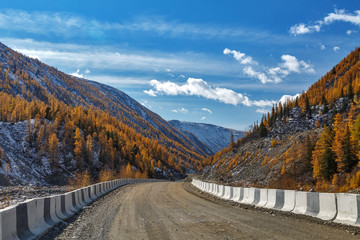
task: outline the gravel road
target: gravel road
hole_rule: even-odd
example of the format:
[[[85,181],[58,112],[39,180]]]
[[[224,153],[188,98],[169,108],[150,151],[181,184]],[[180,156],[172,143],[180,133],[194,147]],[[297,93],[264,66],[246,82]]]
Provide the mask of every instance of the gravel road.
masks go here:
[[[346,228],[338,227],[278,212],[266,211],[229,204],[224,201],[206,200],[187,183],[175,182],[162,182],[158,183],[148,183],[128,185],[114,191],[85,208],[79,215],[68,220],[68,225],[61,224],[42,238],[45,239],[160,239],[271,239],[355,239],[359,239],[355,231],[350,231]]]

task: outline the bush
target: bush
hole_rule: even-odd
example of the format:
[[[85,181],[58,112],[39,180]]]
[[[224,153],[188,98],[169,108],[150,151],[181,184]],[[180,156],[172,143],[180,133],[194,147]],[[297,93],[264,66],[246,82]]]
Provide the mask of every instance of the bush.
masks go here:
[[[71,191],[76,189],[85,187],[90,185],[91,183],[91,181],[90,176],[87,170],[84,172],[78,172],[78,171],[74,173],[74,176],[68,179],[69,184],[68,185],[68,189]]]

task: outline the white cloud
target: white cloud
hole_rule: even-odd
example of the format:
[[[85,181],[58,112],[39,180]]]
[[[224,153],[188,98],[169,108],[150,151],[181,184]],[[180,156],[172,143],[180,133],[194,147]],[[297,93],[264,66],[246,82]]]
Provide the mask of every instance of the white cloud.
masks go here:
[[[117,76],[111,75],[89,75],[85,77],[88,78],[86,79],[92,80],[109,85],[116,85],[117,87],[121,86],[126,87],[126,86],[143,85],[148,85],[149,79],[151,79],[151,77],[142,76],[142,77]]]
[[[91,73],[92,72],[88,69],[86,69],[85,72],[87,74]]]
[[[299,67],[300,69],[300,64],[296,57],[295,56],[287,55],[282,55],[281,58],[284,62],[283,61],[282,66],[290,72],[300,72]]]
[[[259,108],[261,109],[256,109],[256,112],[264,114],[266,114],[272,110],[267,109]]]
[[[307,24],[307,25],[303,23],[297,24],[291,27],[289,31],[291,35],[295,36],[298,35],[316,32],[320,31],[323,25],[329,25],[337,21],[350,23],[357,26],[360,26],[360,10],[358,10],[354,11],[354,14],[349,13],[342,9],[341,10],[335,9],[333,13],[330,13],[325,17],[321,20],[316,21],[315,24]],[[346,34],[351,34],[351,32]]]
[[[181,75],[178,77],[185,78],[185,76],[183,75]]]
[[[148,90],[144,90],[144,93],[149,95],[150,96],[156,97],[157,96],[155,91],[152,89]]]
[[[298,96],[299,98],[301,94],[297,94],[295,95],[284,95],[280,98],[279,103],[282,103],[283,104],[287,102],[288,101],[292,101],[296,99]]]
[[[287,55],[282,55],[281,58],[284,62],[283,61],[282,65],[289,73],[293,72],[300,73],[300,72],[313,73],[315,72],[311,65],[303,61],[304,60],[299,61],[295,56]]]
[[[347,13],[344,9],[338,10],[336,8],[334,13],[329,13],[327,17],[324,18],[324,23],[326,24],[330,24],[336,21],[340,21],[347,22],[353,24],[357,26],[360,26],[360,10],[358,10],[354,11],[354,14]]]
[[[208,24],[198,24],[184,23],[177,21],[167,20],[158,16],[138,17],[135,20],[126,22],[106,22],[95,19],[83,17],[75,14],[60,12],[42,12],[38,11],[28,12],[20,10],[0,10],[0,29],[5,29],[9,31],[19,31],[22,33],[29,33],[49,36],[51,34],[57,36],[75,37],[82,36],[103,37],[107,35],[124,34],[128,33],[145,32],[169,38],[232,38],[236,37],[248,41],[268,39],[273,35],[264,31],[260,32],[250,29],[235,27],[227,27],[222,25]]]
[[[201,120],[205,120],[206,118],[207,117],[202,117]]]
[[[77,71],[73,73],[70,73],[70,75],[80,78],[83,78],[83,74],[80,74],[80,69],[77,69]]]
[[[177,95],[181,95],[198,96],[228,104],[237,105],[242,104],[246,106],[258,106],[262,107],[267,106],[272,106],[276,101],[263,100],[255,101],[250,100],[248,97],[242,94],[226,88],[212,87],[205,81],[201,79],[189,78],[188,79],[185,84],[179,84],[169,81],[165,82],[161,82],[157,80],[151,80],[150,83],[153,89],[147,90],[143,92],[150,95],[162,95],[162,94],[175,96]]]
[[[287,55],[282,55],[281,58],[284,61],[276,66],[278,67],[269,68],[266,72],[256,71],[252,66],[248,66],[244,67],[243,72],[247,75],[251,77],[256,78],[263,84],[270,83],[277,83],[282,82],[282,79],[287,76],[291,73],[315,73],[315,71],[311,65],[302,60],[299,61],[295,56]]]
[[[321,50],[325,50],[326,48],[324,44],[320,43],[320,48]]]
[[[265,84],[271,82],[276,83],[281,82],[281,79],[279,78],[272,78],[274,79],[268,78],[268,77],[265,73],[256,71],[250,66],[246,66],[243,70],[244,73],[251,77],[256,78],[262,83]],[[275,74],[274,76],[276,76]]]
[[[212,111],[210,109],[206,108],[202,108],[202,110],[207,112],[211,114],[212,114]]]
[[[240,51],[231,50],[227,48],[225,48],[223,52],[223,54],[227,55],[231,55],[232,54],[235,60],[242,64],[257,64],[256,61],[253,60],[252,57],[248,56],[247,57],[245,53],[241,53]]]
[[[188,109],[187,109],[183,107],[182,108],[170,110],[175,113],[180,113],[187,114],[188,113]]]
[[[314,32],[319,32],[321,27],[321,25],[320,24],[310,25],[306,26],[305,24],[301,23],[299,24],[297,24],[291,27],[289,31],[291,35],[295,36],[298,35]]]
[[[81,69],[91,69],[95,73],[97,68],[103,71],[107,70],[122,71],[149,72],[149,74],[157,70],[161,69],[165,70],[167,68],[174,72],[180,72],[205,73],[217,75],[232,76],[240,73],[236,63],[232,64],[217,60],[211,59],[205,54],[188,52],[176,52],[172,53],[145,51],[138,51],[125,49],[121,49],[111,46],[100,46],[72,44],[67,44],[44,42],[27,39],[1,38],[0,41],[19,52],[28,56],[35,56],[47,64],[55,66],[63,71],[71,72],[75,67]]]
[[[253,64],[258,65],[258,63],[251,58],[253,57],[247,56],[239,51],[232,50],[225,48],[223,52],[226,56],[232,54],[235,60],[237,60],[240,64],[245,65],[243,68],[243,73],[253,78],[259,79],[262,84],[271,83],[277,83],[282,82],[282,78],[283,78],[294,72],[297,73],[305,72],[306,73],[314,73],[315,71],[311,65],[302,60],[299,61],[296,57],[286,54],[282,55],[281,58],[283,62],[277,65],[277,67],[269,68],[266,72],[257,70],[252,66],[249,65]]]
[[[332,48],[334,49],[333,50],[336,52],[340,50],[340,47],[336,46]]]

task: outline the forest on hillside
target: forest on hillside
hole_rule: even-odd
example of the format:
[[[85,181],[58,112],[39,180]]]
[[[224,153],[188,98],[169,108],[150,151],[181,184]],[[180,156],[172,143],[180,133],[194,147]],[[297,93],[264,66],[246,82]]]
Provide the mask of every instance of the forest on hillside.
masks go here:
[[[259,123],[255,123],[252,129],[247,132],[244,138],[240,139],[236,142],[232,142],[229,147],[204,160],[204,165],[208,166],[207,171],[221,172],[230,181],[229,174],[234,173],[238,165],[244,167],[245,161],[250,157],[261,160],[261,167],[271,168],[276,165],[277,175],[271,185],[285,188],[314,189],[318,191],[346,191],[359,189],[360,185],[360,60],[360,48],[357,48],[299,97],[284,104],[279,103],[273,106],[272,111],[265,115]],[[293,141],[296,132],[276,136],[280,129],[290,125],[295,126],[304,122],[308,124],[302,130],[305,134],[289,146],[269,157],[264,149],[258,152],[240,151],[248,142],[268,141],[270,149],[280,148]],[[299,169],[297,175],[303,175],[294,177],[296,173],[295,164]],[[295,118],[292,113],[298,111],[299,115]],[[213,170],[208,170],[211,165]]]

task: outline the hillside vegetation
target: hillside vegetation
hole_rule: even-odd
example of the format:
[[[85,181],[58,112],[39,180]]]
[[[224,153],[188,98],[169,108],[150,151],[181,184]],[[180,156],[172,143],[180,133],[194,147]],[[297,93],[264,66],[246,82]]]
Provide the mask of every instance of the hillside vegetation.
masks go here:
[[[210,180],[217,180],[224,181],[234,184],[240,184],[269,187],[323,191],[357,191],[360,186],[360,103],[359,99],[360,91],[360,48],[357,48],[312,86],[296,100],[274,106],[271,112],[264,116],[260,123],[255,123],[252,129],[246,133],[246,136],[204,161],[203,178]]]
[[[0,44],[0,122],[3,122],[0,133],[0,182],[27,183],[21,179],[31,179],[35,183],[56,183],[71,175],[76,171],[82,172],[88,170],[95,179],[101,169],[106,169],[118,172],[130,163],[133,173],[138,172],[144,176],[172,178],[181,177],[187,171],[197,170],[201,165],[201,161],[206,154],[201,148],[159,116],[147,109],[124,93],[111,87],[98,83],[70,76],[40,62],[34,59],[26,57]],[[37,180],[31,177],[37,175]]]

